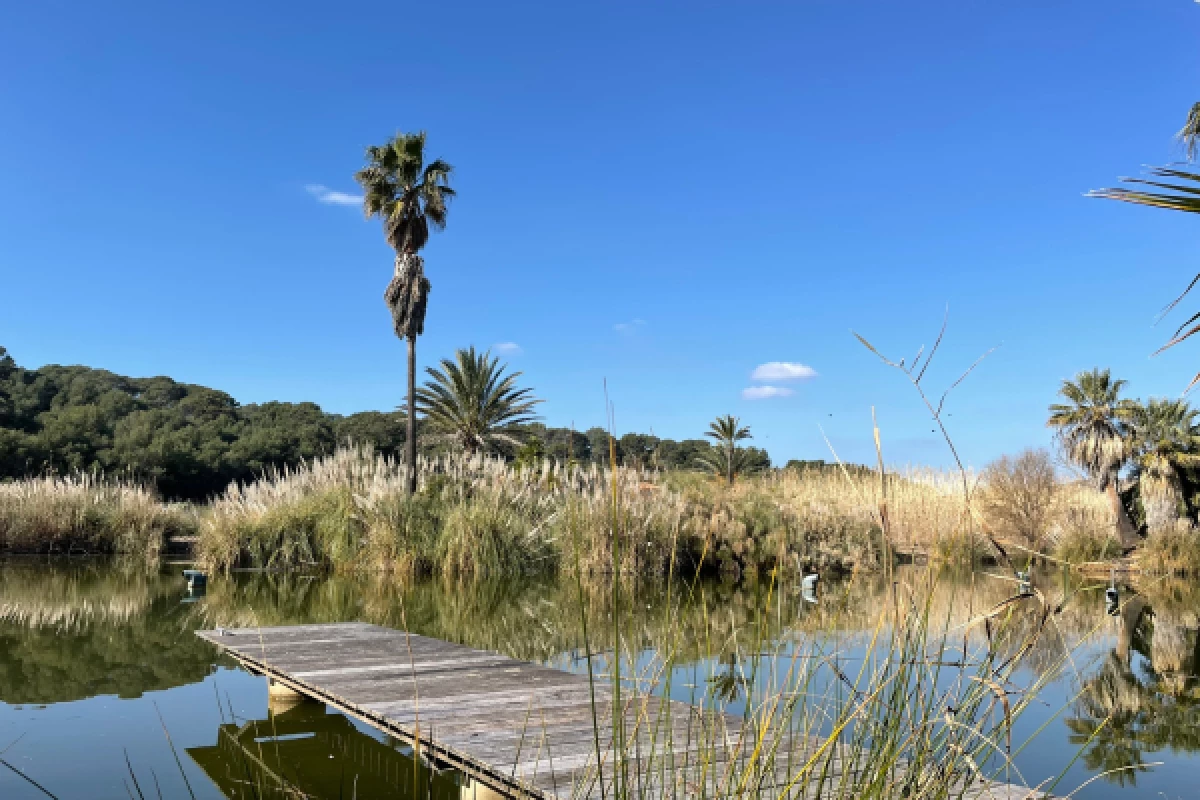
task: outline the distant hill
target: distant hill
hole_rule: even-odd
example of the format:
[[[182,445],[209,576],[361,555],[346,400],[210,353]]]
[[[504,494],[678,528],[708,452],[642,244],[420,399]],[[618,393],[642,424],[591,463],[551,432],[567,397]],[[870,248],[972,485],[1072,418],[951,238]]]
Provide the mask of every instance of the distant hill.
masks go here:
[[[371,444],[389,456],[401,454],[405,438],[404,413],[369,411],[346,416],[328,413],[313,403],[274,402],[242,405],[225,392],[164,377],[132,378],[81,366],[46,366],[39,369],[24,369],[0,346],[0,481],[50,472],[101,471],[152,482],[167,499],[204,500],[234,481],[252,479],[269,466],[283,467],[330,451],[345,440]],[[619,463],[666,469],[692,469],[711,446],[704,438],[679,441],[630,432],[617,438],[615,451]],[[538,456],[608,463],[607,433],[599,427],[580,432],[534,424],[523,429]],[[771,465],[765,450],[747,448],[760,467]]]
[[[162,377],[131,378],[88,367],[50,365],[37,370],[20,368],[0,346],[0,479],[44,473],[99,470],[154,482],[166,498],[201,500],[221,490],[232,480],[250,479],[267,467],[292,464],[329,451],[346,438],[371,443],[387,453],[397,453],[404,443],[404,416],[399,413],[365,412],[348,416],[325,413],[315,403],[272,403],[241,405],[227,393]]]

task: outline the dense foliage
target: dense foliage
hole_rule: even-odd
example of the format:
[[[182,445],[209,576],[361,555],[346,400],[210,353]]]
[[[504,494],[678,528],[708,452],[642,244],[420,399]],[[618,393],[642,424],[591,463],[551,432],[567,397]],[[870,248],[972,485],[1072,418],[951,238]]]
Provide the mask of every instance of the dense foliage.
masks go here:
[[[268,467],[286,467],[329,452],[346,440],[370,444],[388,456],[399,456],[405,441],[404,413],[369,411],[347,416],[325,413],[317,404],[276,402],[242,405],[224,392],[163,377],[129,378],[106,371],[78,366],[46,366],[39,369],[22,369],[0,346],[0,480],[43,474],[97,471],[153,482],[166,498],[202,500],[222,490],[231,481],[253,479]],[[664,469],[695,469],[712,447],[701,439],[677,441],[631,432],[616,438],[615,455],[619,464]],[[520,427],[520,439],[540,439],[543,455],[555,460],[609,462],[608,434],[600,427],[581,432],[533,424]],[[771,465],[766,451],[746,447],[745,456],[761,468]]]
[[[367,442],[392,455],[404,442],[404,417],[397,413],[365,412],[349,416],[328,414],[312,403],[272,403],[241,405],[227,393],[162,377],[128,378],[107,371],[78,366],[51,366],[23,370],[0,346],[0,479],[55,472],[100,471],[154,482],[166,497],[200,500],[221,490],[231,481],[251,479],[269,466],[286,466],[330,451],[343,439]]]

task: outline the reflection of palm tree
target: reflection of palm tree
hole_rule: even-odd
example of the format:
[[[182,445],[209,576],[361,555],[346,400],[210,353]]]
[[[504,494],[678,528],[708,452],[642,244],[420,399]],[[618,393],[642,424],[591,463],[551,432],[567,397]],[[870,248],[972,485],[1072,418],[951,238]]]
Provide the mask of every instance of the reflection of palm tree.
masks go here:
[[[722,656],[720,663],[724,668],[719,672],[715,673],[707,678],[711,693],[718,700],[727,704],[735,702],[748,687],[748,680],[744,675],[736,654],[732,652]]]
[[[1200,751],[1200,728],[1193,723],[1200,703],[1195,672],[1200,661],[1200,644],[1195,630],[1168,623],[1166,619],[1150,612],[1143,598],[1134,597],[1121,608],[1117,645],[1094,676],[1087,679],[1075,707],[1075,716],[1065,720],[1072,733],[1071,742],[1082,745],[1091,740],[1083,759],[1092,770],[1109,770],[1145,764],[1145,754],[1168,748],[1188,752]],[[1136,781],[1132,770],[1114,772],[1109,779],[1122,784]],[[1135,670],[1132,657],[1133,652],[1143,656],[1142,664]]]

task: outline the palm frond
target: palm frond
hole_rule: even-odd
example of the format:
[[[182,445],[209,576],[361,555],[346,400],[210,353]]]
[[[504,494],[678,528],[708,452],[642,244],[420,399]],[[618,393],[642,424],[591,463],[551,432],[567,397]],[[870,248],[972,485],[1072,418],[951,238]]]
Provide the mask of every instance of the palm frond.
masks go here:
[[[537,420],[536,406],[543,401],[534,397],[530,388],[517,388],[516,381],[521,372],[506,372],[503,364],[488,352],[479,352],[471,348],[457,350],[454,359],[443,359],[438,367],[429,367],[426,371],[430,378],[416,393],[417,408],[425,415],[425,424],[432,435],[452,439],[463,449],[471,452],[493,449],[499,444],[518,445],[519,441],[514,434],[517,427]]]
[[[367,217],[379,217],[383,223],[385,238],[395,251],[415,253],[421,250],[428,241],[431,225],[434,230],[443,230],[446,224],[448,200],[456,193],[447,185],[454,168],[440,158],[424,164],[425,135],[424,131],[416,133],[399,133],[385,144],[366,147],[365,164],[354,176],[364,192],[363,209]]]
[[[1186,157],[1189,161],[1195,160],[1200,147],[1200,101],[1193,104],[1188,113],[1187,119],[1183,127],[1177,134],[1177,138],[1184,146]]]

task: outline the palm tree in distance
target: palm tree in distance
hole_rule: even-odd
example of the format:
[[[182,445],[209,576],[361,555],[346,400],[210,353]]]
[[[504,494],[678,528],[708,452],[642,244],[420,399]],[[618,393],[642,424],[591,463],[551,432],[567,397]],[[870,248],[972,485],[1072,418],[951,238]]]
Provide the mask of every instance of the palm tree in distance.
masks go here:
[[[1133,403],[1119,396],[1127,381],[1112,379],[1109,369],[1078,373],[1074,380],[1064,380],[1059,393],[1068,402],[1050,405],[1047,426],[1053,428],[1067,458],[1082,469],[1101,491],[1106,492],[1117,521],[1117,532],[1123,548],[1129,550],[1137,547],[1140,541],[1121,500],[1117,485],[1119,472],[1131,456],[1129,430],[1135,412]]]
[[[454,360],[442,359],[440,369],[431,367],[426,370],[431,379],[416,391],[417,408],[424,416],[430,438],[451,441],[469,454],[494,449],[499,443],[518,447],[521,443],[514,435],[516,426],[530,423],[538,419],[533,409],[542,401],[533,397],[531,388],[516,388],[515,383],[521,372],[505,373],[505,366],[487,352],[480,353],[472,347],[457,350]]]
[[[456,193],[447,185],[453,167],[440,159],[424,163],[426,133],[399,133],[385,144],[366,148],[365,166],[354,175],[364,192],[363,209],[368,218],[378,216],[382,221],[386,240],[396,253],[393,276],[383,296],[391,312],[396,335],[408,343],[406,456],[408,493],[416,492],[415,379],[416,363],[416,339],[423,331],[430,283],[424,273],[423,260],[418,254],[428,241],[431,229],[442,230],[446,223],[448,201]]]
[[[713,421],[704,435],[715,440],[715,451],[708,456],[701,458],[701,463],[715,473],[724,475],[728,485],[733,486],[735,475],[745,470],[746,462],[744,451],[738,447],[738,442],[752,438],[748,426],[742,426],[739,419],[731,415],[725,415]]]
[[[1182,490],[1183,470],[1200,465],[1200,433],[1196,426],[1197,411],[1190,408],[1186,401],[1175,399],[1152,399],[1134,407],[1131,427],[1134,449],[1133,463],[1138,472],[1140,492],[1146,515],[1147,527],[1153,530],[1169,525],[1177,519]]]

